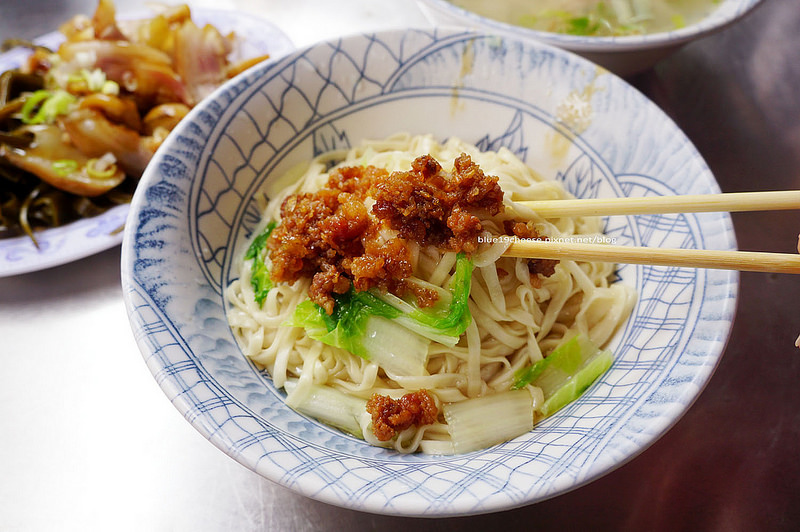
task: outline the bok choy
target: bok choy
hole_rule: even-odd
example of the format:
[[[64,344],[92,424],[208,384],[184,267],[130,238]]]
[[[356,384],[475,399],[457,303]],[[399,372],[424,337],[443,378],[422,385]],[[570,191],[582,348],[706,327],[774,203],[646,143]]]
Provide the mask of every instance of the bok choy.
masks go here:
[[[457,453],[463,453],[488,447],[511,439],[532,430],[534,423],[534,406],[531,394],[526,390],[512,390],[499,393],[443,405],[443,413],[452,439],[453,451]]]
[[[269,291],[273,285],[264,258],[264,254],[267,240],[277,225],[275,221],[269,223],[263,231],[258,236],[254,238],[247,250],[244,257],[245,260],[253,260],[251,279],[251,285],[254,291],[255,297],[255,301],[261,306]]]
[[[517,372],[512,389],[521,389],[529,384],[541,388],[545,400],[537,412],[543,416],[547,417],[576,399],[601,375],[610,367],[613,361],[613,356],[610,351],[598,349],[585,335],[577,335],[560,345],[544,359]]]
[[[351,434],[359,438],[364,438],[359,419],[366,411],[366,400],[347,394],[328,386],[311,384],[299,399],[295,398],[298,402],[295,407],[298,411]],[[298,387],[297,380],[286,380],[285,387],[287,393],[292,394]]]
[[[306,300],[298,304],[292,318],[286,325],[304,328],[310,337],[326,344],[344,349],[358,356],[375,362],[388,371],[400,375],[424,375],[429,341],[434,341],[448,345],[455,345],[471,321],[468,304],[473,262],[462,252],[457,258],[455,270],[448,290],[444,290],[439,302],[433,307],[425,309],[419,307],[412,301],[407,301],[391,294],[374,291],[357,292],[353,287],[345,294],[333,294],[334,308],[332,315],[328,315],[323,308],[310,300]]]
[[[367,360],[374,361],[387,371],[401,375],[424,375],[429,340],[395,323],[392,319],[400,315],[400,311],[383,302],[369,292],[358,292],[352,287],[347,293],[333,296],[335,301],[333,314],[328,315],[324,309],[309,299],[298,304],[292,318],[286,325],[304,328],[310,338],[320,341],[328,345],[344,349]]]
[[[471,321],[471,316],[468,306],[473,266],[473,261],[462,252],[457,255],[455,270],[450,282],[448,291],[443,291],[437,304],[430,308],[423,309],[390,293],[376,294],[377,298],[401,312],[393,319],[398,323],[422,336],[439,343],[446,345],[453,346],[457,344],[461,335],[465,332]],[[438,289],[418,279],[413,281],[428,288]]]

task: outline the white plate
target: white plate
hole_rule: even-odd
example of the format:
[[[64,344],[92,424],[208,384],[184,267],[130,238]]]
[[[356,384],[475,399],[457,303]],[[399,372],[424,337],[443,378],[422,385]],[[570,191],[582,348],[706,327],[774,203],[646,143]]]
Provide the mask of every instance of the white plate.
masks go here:
[[[27,236],[0,239],[0,277],[8,276],[40,270],[74,261],[108,249],[121,243],[123,236],[122,228],[129,209],[129,205],[120,205],[95,217],[80,220],[60,227],[37,232],[38,250]],[[294,46],[288,37],[274,25],[249,13],[192,8],[192,18],[199,24],[211,23],[224,33],[234,31],[240,39],[238,54],[242,57],[254,57],[268,52],[273,58],[278,58],[293,50]],[[16,49],[0,55],[0,72],[19,67],[30,53],[25,49]],[[65,39],[60,32],[53,32],[36,39],[36,43],[54,49]],[[121,14],[120,19],[136,19],[152,16],[151,11],[133,14]]]

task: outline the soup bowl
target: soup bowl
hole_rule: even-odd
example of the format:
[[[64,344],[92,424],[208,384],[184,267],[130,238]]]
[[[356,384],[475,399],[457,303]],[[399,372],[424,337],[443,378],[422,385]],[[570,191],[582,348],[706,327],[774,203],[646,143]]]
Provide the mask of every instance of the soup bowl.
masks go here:
[[[351,36],[306,47],[248,71],[219,89],[184,119],[148,167],[131,205],[122,248],[122,290],[133,333],[146,363],[168,398],[193,426],[230,457],[268,479],[308,497],[352,509],[385,514],[432,517],[490,512],[541,501],[596,479],[642,452],[678,420],[705,386],[720,358],[730,329],[739,279],[733,272],[641,266],[619,266],[616,276],[639,294],[631,316],[609,342],[615,358],[611,368],[578,399],[521,436],[483,450],[452,456],[405,454],[371,445],[291,410],[268,376],[244,356],[228,324],[225,290],[239,275],[234,265],[259,223],[261,193],[289,170],[323,152],[398,133],[429,134],[440,140],[457,136],[485,150],[507,148],[578,197],[663,195],[719,192],[715,179],[689,140],[658,108],[619,78],[574,55],[545,44],[467,30],[410,29]],[[604,232],[619,243],[653,246],[734,249],[736,244],[729,214],[608,217]]]
[[[629,76],[646,70],[690,42],[719,32],[751,12],[762,0],[724,0],[705,18],[672,31],[626,36],[585,36],[539,31],[502,22],[457,6],[447,0],[418,0],[419,5],[431,22],[437,25],[454,25],[480,29],[484,31],[508,34],[520,38],[536,39],[576,53],[622,76]],[[502,5],[502,0],[491,5]]]

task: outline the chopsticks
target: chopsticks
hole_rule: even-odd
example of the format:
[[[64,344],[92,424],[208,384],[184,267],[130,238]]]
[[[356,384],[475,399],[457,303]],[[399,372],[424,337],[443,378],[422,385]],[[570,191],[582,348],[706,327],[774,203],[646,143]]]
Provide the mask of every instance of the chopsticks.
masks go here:
[[[575,216],[637,215],[699,212],[735,212],[800,209],[800,191],[775,191],[667,196],[575,199],[559,200],[521,201],[515,202],[532,209],[544,218]]]
[[[636,247],[567,241],[528,239],[514,239],[503,255],[511,257],[572,260],[713,269],[800,274],[800,254],[675,248]],[[576,216],[635,215],[699,212],[734,212],[800,209],[800,191],[770,191],[756,192],[601,199],[583,199],[528,201],[515,202],[533,209],[539,215],[545,218]]]
[[[760,272],[800,274],[800,258],[799,254],[675,248],[658,248],[537,240],[514,240],[503,255],[510,257],[573,260],[592,262],[607,262],[695,268],[703,268]]]

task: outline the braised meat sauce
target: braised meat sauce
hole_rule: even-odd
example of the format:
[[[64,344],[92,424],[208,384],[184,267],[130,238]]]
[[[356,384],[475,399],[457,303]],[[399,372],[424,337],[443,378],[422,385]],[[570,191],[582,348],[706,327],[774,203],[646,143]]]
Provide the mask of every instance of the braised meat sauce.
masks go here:
[[[416,392],[408,393],[396,400],[384,395],[374,394],[367,403],[367,412],[371,414],[374,434],[381,441],[389,441],[398,433],[412,426],[420,426],[432,424],[436,421],[438,414],[438,409],[433,398],[429,392],[423,389]]]
[[[414,242],[421,246],[435,246],[443,250],[475,252],[483,228],[478,214],[495,215],[503,211],[503,192],[496,177],[487,175],[464,153],[455,159],[453,173],[446,172],[432,156],[424,155],[414,160],[410,170],[393,172],[371,166],[344,167],[331,172],[326,187],[316,192],[291,195],[281,205],[281,222],[268,241],[272,263],[271,278],[277,282],[294,282],[302,277],[312,278],[309,296],[329,314],[333,312],[333,295],[348,292],[351,282],[357,292],[377,288],[401,296],[412,292],[421,307],[433,305],[437,299],[436,294],[404,281],[413,274],[412,256],[407,242]],[[539,285],[542,277],[552,276],[557,260],[530,259],[528,264],[533,284]],[[524,238],[541,238],[529,224],[506,221],[504,227],[506,234]]]
[[[503,193],[495,176],[486,176],[467,154],[463,154],[456,159],[453,174],[444,171],[437,161],[428,155],[417,158],[409,171],[392,172],[370,166],[341,168],[332,172],[325,188],[313,193],[305,193],[288,196],[281,206],[281,222],[268,241],[272,263],[271,278],[277,282],[293,282],[302,277],[311,277],[310,298],[331,314],[334,302],[331,294],[345,293],[352,283],[357,291],[379,288],[401,296],[412,290],[421,306],[435,304],[436,296],[404,282],[413,272],[409,240],[423,246],[433,245],[446,250],[472,252],[476,250],[482,227],[478,214],[495,215],[503,209]],[[367,209],[368,197],[373,206]]]

